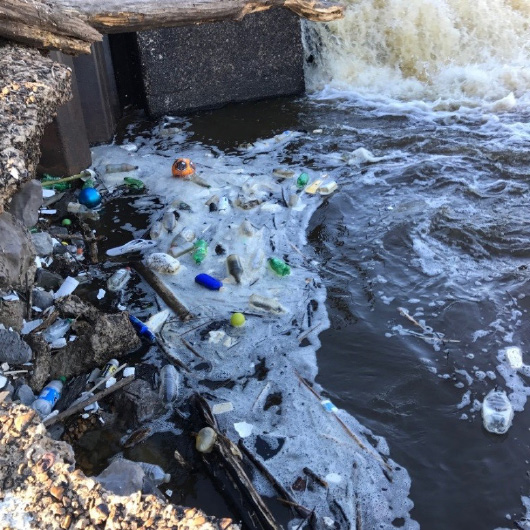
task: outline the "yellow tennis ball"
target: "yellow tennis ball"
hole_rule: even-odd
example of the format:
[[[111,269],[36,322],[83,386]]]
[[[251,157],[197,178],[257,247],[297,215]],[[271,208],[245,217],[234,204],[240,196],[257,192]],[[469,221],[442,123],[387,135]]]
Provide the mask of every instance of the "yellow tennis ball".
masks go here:
[[[245,318],[243,314],[238,312],[232,314],[230,320],[230,324],[235,327],[239,327],[244,325],[245,323]]]

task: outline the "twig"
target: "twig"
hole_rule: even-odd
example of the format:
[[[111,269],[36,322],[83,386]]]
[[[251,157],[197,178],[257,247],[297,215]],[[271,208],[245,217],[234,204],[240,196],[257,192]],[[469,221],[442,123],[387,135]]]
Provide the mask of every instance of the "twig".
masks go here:
[[[44,421],[44,426],[48,427],[49,426],[63,420],[72,415],[82,410],[87,406],[106,397],[108,395],[118,390],[132,382],[136,377],[133,375],[121,380],[112,386],[85,400],[71,407],[55,416]]]
[[[57,311],[53,310],[44,321],[30,332],[30,335],[35,334],[40,331],[47,328],[48,327],[56,320],[59,314]]]
[[[241,450],[256,467],[269,481],[275,489],[282,497],[282,501],[284,500],[295,508],[299,515],[303,517],[309,517],[311,512],[306,508],[298,504],[291,495],[278,481],[268,470],[262,462],[258,460],[256,456],[245,446],[242,439],[240,439],[238,445]]]
[[[91,388],[91,392],[100,387],[110,379],[110,378],[115,376],[125,368],[128,365],[125,363],[120,366],[112,373],[108,375],[103,379]]]
[[[364,444],[362,442],[357,435],[355,435],[348,426],[344,423],[342,419],[332,412],[334,417],[345,431],[357,444],[361,449],[368,453],[373,455],[378,460],[386,467],[388,471],[392,471],[391,467],[382,459],[380,455],[372,451]],[[295,372],[298,378],[303,385],[320,401],[322,400],[321,396],[317,393],[301,375]]]
[[[320,322],[305,332],[298,336],[298,341],[300,342],[304,340],[309,334],[319,328],[322,324],[321,322]]]
[[[181,361],[172,355],[171,354],[168,349],[166,345],[166,341],[161,336],[157,336],[155,335],[157,339],[157,343],[158,345],[166,355],[168,359],[172,361],[187,372],[191,373],[190,369]]]
[[[198,357],[203,360],[206,361],[206,359],[196,350],[193,347],[189,342],[184,339],[185,338],[180,337],[182,342],[187,349],[188,349]]]
[[[308,516],[304,518],[304,520],[299,524],[295,530],[300,530],[305,523],[313,516],[315,512],[315,508],[312,508],[314,509],[310,512]]]

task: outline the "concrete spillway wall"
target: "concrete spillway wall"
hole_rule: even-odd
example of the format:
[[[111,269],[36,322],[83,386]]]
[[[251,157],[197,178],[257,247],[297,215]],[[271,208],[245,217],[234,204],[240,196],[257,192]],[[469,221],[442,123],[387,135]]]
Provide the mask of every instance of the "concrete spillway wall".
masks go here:
[[[166,114],[183,114],[202,109],[217,107],[227,104],[302,93],[304,89],[303,62],[300,22],[298,16],[283,8],[248,15],[241,21],[230,21],[111,35],[93,46],[91,55],[73,59],[58,52],[52,52],[53,59],[73,67],[73,100],[59,110],[58,116],[46,130],[42,143],[40,170],[60,176],[73,174],[90,165],[89,145],[109,141],[112,137],[118,120],[127,104],[143,108],[149,116],[156,117]]]

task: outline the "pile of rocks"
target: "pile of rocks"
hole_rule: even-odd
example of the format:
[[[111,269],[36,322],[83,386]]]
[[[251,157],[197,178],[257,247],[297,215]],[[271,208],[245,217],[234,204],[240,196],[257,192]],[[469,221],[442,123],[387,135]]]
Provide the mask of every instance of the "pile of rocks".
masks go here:
[[[52,440],[47,435],[46,430],[33,410],[21,405],[10,403],[0,403],[0,458],[2,462],[0,469],[0,510],[2,527],[17,528],[60,529],[129,529],[146,528],[169,529],[234,530],[240,528],[229,519],[216,520],[193,508],[181,508],[166,503],[155,495],[143,495],[139,492],[124,496],[114,494],[106,490],[95,480],[87,477],[75,467],[73,451],[68,444]]]

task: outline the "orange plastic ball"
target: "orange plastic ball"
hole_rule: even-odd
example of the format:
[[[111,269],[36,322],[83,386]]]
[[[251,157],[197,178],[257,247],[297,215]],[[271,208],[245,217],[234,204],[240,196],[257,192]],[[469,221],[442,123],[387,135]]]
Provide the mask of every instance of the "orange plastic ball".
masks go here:
[[[172,174],[174,177],[183,178],[188,177],[195,173],[195,165],[190,159],[184,158],[179,158],[174,161],[172,168]]]

